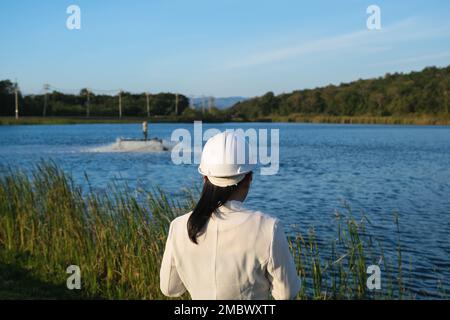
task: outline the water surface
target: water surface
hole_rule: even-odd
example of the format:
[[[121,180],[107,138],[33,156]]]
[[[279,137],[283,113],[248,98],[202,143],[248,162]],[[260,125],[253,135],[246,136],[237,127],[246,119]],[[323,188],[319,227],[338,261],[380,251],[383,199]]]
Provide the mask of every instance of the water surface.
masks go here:
[[[218,124],[204,125],[204,129],[213,127],[220,129],[231,128],[280,129],[280,169],[278,174],[273,176],[256,175],[246,206],[264,211],[281,219],[289,232],[293,232],[293,225],[304,234],[313,225],[318,238],[328,241],[335,236],[334,212],[342,208],[344,202],[348,202],[357,218],[363,212],[372,223],[375,234],[389,249],[394,250],[397,237],[393,217],[396,212],[400,219],[401,239],[410,285],[419,297],[427,297],[423,290],[437,295],[440,279],[445,290],[450,291],[450,138],[450,127],[409,126],[288,124],[251,124]],[[201,181],[196,165],[174,165],[168,152],[116,152],[114,143],[117,137],[140,137],[141,124],[87,124],[77,125],[0,126],[0,164],[29,168],[42,159],[53,159],[67,171],[72,173],[78,183],[85,184],[84,173],[88,175],[93,188],[104,189],[113,178],[119,183],[126,183],[133,188],[138,186],[149,189],[158,185],[175,197],[180,195],[182,187],[190,188]],[[193,129],[191,124],[150,124],[150,136],[157,136],[169,141],[173,130],[177,128]]]

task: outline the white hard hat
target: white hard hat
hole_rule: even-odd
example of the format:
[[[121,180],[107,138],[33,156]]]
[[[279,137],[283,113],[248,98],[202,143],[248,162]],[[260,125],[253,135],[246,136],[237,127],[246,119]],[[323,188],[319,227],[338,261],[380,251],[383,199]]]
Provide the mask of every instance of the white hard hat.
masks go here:
[[[248,145],[244,136],[233,131],[225,131],[214,136],[207,141],[204,147],[201,158],[201,162],[198,169],[199,173],[207,177],[211,183],[217,186],[224,187],[234,185],[238,183],[244,178],[246,174],[250,172],[254,169],[256,162],[255,154],[251,154],[251,150]]]

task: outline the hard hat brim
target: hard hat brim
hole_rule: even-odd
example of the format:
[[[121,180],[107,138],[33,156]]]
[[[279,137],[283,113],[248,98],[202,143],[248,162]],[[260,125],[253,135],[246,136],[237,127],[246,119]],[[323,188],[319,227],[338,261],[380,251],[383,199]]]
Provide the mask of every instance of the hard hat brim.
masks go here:
[[[209,177],[225,178],[239,176],[250,172],[253,171],[256,166],[257,165],[244,165],[246,166],[242,166],[238,172],[228,172],[224,171],[219,173],[220,172],[215,171],[214,175],[210,172],[206,172],[202,170],[201,166],[198,167],[198,171],[201,175]]]
[[[210,182],[214,185],[220,187],[227,187],[231,186],[236,185],[242,181],[248,173],[244,173],[239,175],[231,177],[213,177],[209,176],[207,177]]]

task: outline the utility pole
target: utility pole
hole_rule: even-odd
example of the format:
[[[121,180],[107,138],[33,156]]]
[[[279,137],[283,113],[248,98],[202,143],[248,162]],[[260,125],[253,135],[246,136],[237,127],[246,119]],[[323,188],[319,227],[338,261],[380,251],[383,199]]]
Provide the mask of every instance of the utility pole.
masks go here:
[[[122,117],[122,109],[121,96],[122,92],[120,89],[119,94],[119,119],[123,118]]]
[[[214,99],[211,95],[208,99],[208,112],[211,112],[211,110],[213,106],[214,102]]]
[[[202,112],[204,115],[205,111],[206,104],[205,100],[205,96],[202,95]]]
[[[48,84],[44,84],[43,88],[45,93],[44,101],[43,116],[44,117],[46,117],[46,113],[48,101],[48,92],[50,88],[50,85]]]
[[[444,91],[445,101],[445,105],[447,113],[447,115],[450,115],[450,105],[448,99],[448,94],[447,90]]]
[[[178,99],[179,101],[178,97],[178,93],[176,93],[175,108],[175,114],[178,115]]]
[[[149,93],[147,92],[144,94],[146,95],[146,99],[147,113],[147,118],[151,117],[150,116],[150,112],[149,101]]]
[[[89,89],[86,89],[87,100],[86,103],[86,117],[89,118],[90,114],[89,104],[90,102],[90,93]]]
[[[15,86],[15,119],[18,120],[19,118],[19,113],[18,96],[18,85],[16,81]]]

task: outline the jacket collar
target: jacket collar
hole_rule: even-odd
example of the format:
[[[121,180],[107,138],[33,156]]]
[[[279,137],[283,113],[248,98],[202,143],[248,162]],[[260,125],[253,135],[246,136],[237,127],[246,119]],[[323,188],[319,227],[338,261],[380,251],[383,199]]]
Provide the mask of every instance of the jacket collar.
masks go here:
[[[223,218],[234,212],[242,211],[244,210],[242,201],[233,200],[229,200],[231,201],[228,201],[217,209],[213,215],[213,217],[215,216],[219,218]]]
[[[225,204],[218,208],[219,211],[224,212],[237,211],[241,211],[243,208],[243,202],[235,200],[229,200],[231,201],[227,201]]]
[[[223,230],[234,227],[238,224],[242,223],[252,216],[248,214],[241,214],[243,213],[247,213],[247,211],[244,207],[242,201],[232,200],[227,202],[216,210],[211,216],[212,220],[221,221],[220,229]]]

